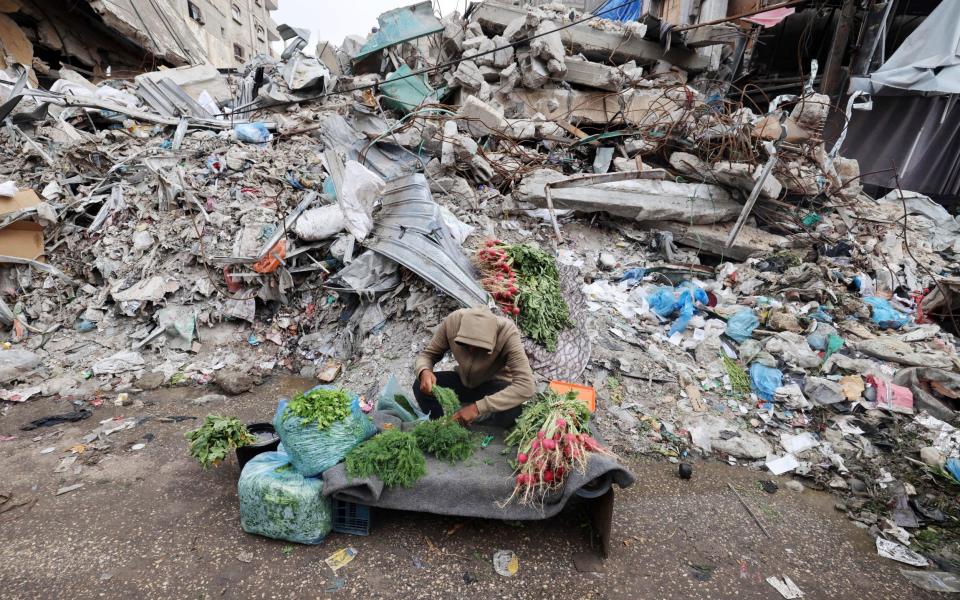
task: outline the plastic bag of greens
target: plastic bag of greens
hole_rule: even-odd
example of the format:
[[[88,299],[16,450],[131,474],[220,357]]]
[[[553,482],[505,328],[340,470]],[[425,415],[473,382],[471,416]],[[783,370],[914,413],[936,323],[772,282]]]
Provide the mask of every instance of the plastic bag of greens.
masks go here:
[[[394,376],[390,376],[389,380],[380,394],[376,405],[375,410],[392,414],[404,422],[410,422],[422,420],[427,420],[428,416],[422,412],[415,400],[410,399],[408,395],[402,390]]]
[[[274,417],[273,424],[294,467],[300,474],[310,477],[317,475],[341,462],[351,449],[376,433],[376,427],[367,415],[362,412],[358,397],[354,395],[351,402],[350,415],[319,430],[316,422],[304,420],[286,410],[287,406],[286,398],[281,400]],[[319,389],[334,389],[329,386],[317,386],[309,391]]]
[[[281,452],[266,452],[256,456],[245,465],[238,483],[238,493],[240,504],[241,526],[245,532],[271,538],[306,544],[319,544],[332,529],[333,514],[331,499],[322,495],[323,482],[321,478],[304,477],[293,468],[287,455]]]

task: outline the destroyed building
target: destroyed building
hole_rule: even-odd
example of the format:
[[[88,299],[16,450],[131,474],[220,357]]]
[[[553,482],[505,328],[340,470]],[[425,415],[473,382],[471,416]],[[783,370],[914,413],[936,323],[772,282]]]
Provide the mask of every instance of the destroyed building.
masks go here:
[[[0,65],[6,66],[10,58],[36,71],[30,81],[36,82],[35,77],[56,79],[56,71],[61,64],[95,80],[106,78],[128,78],[157,67],[208,64],[218,68],[237,67],[258,54],[272,56],[270,43],[280,39],[269,13],[277,7],[276,0],[151,0],[145,3],[134,0],[83,0],[55,10],[50,3],[39,0],[9,0],[0,7],[0,45],[3,49]]]
[[[17,9],[0,16],[5,50],[0,138],[0,334],[10,349],[0,351],[0,399],[8,404],[56,398],[78,403],[165,386],[221,385],[227,372],[262,377],[281,372],[379,390],[388,374],[410,374],[413,352],[445,314],[456,307],[498,304],[476,267],[485,240],[534,243],[554,256],[573,325],[560,334],[555,351],[525,339],[530,364],[541,378],[584,382],[600,392],[597,422],[622,450],[677,458],[698,454],[794,477],[805,486],[837,492],[844,512],[880,539],[910,544],[920,527],[960,517],[947,487],[960,480],[960,359],[957,354],[960,258],[956,160],[956,145],[957,43],[957,5],[950,2],[717,0],[607,3],[590,14],[564,3],[481,2],[439,19],[428,1],[384,12],[375,31],[307,52],[304,32],[280,26],[287,47],[280,57],[246,55],[236,70],[221,72],[198,58],[209,52],[184,23],[152,27],[153,39],[132,33],[118,2],[77,2],[74,28],[98,36],[100,52],[48,31],[38,3],[16,0]],[[197,1],[204,27],[214,24],[206,3]]]

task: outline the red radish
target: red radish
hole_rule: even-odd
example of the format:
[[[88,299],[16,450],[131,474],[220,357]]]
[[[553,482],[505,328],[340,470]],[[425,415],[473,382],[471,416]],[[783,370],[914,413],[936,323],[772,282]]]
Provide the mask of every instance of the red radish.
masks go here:
[[[541,430],[537,432],[537,438],[540,440],[544,440],[544,439],[546,436],[545,432],[542,430]]]
[[[556,426],[561,429],[566,428],[567,424],[565,420],[562,418],[558,418],[556,421]]]
[[[554,472],[548,469],[544,472],[543,477],[543,481],[549,483],[553,481],[554,479]]]
[[[520,314],[520,310],[519,307],[513,307],[512,311],[514,315],[518,315]]]
[[[556,441],[548,438],[543,440],[542,444],[544,449],[548,451],[552,451],[556,449]]]
[[[523,453],[519,453],[517,457],[517,458],[519,464],[523,464],[527,463],[528,459],[528,455]]]

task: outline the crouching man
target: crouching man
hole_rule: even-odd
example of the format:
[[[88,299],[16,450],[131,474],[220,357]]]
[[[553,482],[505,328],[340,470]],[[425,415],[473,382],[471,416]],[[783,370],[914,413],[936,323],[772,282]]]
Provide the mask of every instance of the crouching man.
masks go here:
[[[445,318],[424,350],[416,358],[413,392],[421,408],[435,419],[443,415],[442,408],[433,394],[434,385],[450,388],[456,392],[462,406],[453,417],[463,425],[477,421],[501,427],[511,427],[521,411],[521,404],[534,396],[536,391],[533,373],[522,345],[520,331],[510,319],[496,316],[484,307],[456,310]],[[449,350],[458,364],[455,371],[434,372],[433,367]]]

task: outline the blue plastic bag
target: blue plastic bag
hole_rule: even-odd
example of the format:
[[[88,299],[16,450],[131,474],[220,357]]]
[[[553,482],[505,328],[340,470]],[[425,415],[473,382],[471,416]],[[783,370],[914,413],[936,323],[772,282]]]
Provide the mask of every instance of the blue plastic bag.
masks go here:
[[[887,299],[875,297],[865,297],[863,301],[872,307],[872,321],[881,328],[886,329],[898,329],[909,322],[909,316],[894,309]]]
[[[630,286],[638,284],[646,275],[646,268],[634,267],[625,271],[623,275],[619,278],[618,282],[622,283],[626,281]]]
[[[783,374],[779,369],[769,367],[758,362],[751,363],[749,374],[752,388],[759,398],[769,401],[773,400],[774,394],[777,388],[781,387]]]
[[[813,320],[820,322],[829,324],[833,322],[833,318],[829,314],[825,312],[822,306],[818,306],[816,310],[808,313],[808,317]]]
[[[302,419],[293,414],[286,414],[287,400],[281,399],[273,420],[274,427],[281,440],[292,465],[300,474],[310,477],[317,475],[341,462],[350,450],[376,433],[376,427],[369,417],[363,413],[360,407],[359,397],[355,395],[351,404],[351,416],[332,424],[323,430],[319,430],[315,422],[304,423]],[[311,389],[333,389],[329,386],[318,386]]]
[[[676,333],[684,331],[692,318],[694,311],[694,301],[690,290],[683,290],[677,303],[679,307],[679,314],[677,318],[674,322],[669,332],[670,337]]]
[[[678,307],[674,294],[673,288],[667,287],[659,287],[648,299],[648,303],[652,311],[662,318],[666,318],[672,315]]]
[[[256,456],[245,465],[238,483],[241,528],[248,533],[304,544],[319,544],[332,529],[333,512],[331,499],[322,495],[323,483],[321,478],[305,477],[291,467],[288,455],[282,452],[265,452]]]
[[[238,124],[234,126],[234,131],[238,140],[247,143],[264,143],[269,142],[273,139],[273,135],[267,128],[265,124],[261,122],[248,123]]]
[[[726,326],[726,334],[737,343],[741,343],[748,339],[752,336],[752,332],[759,326],[759,319],[751,309],[745,309],[736,313],[728,319]]]
[[[945,468],[958,483],[960,483],[960,459],[954,458],[950,458],[946,461]]]

